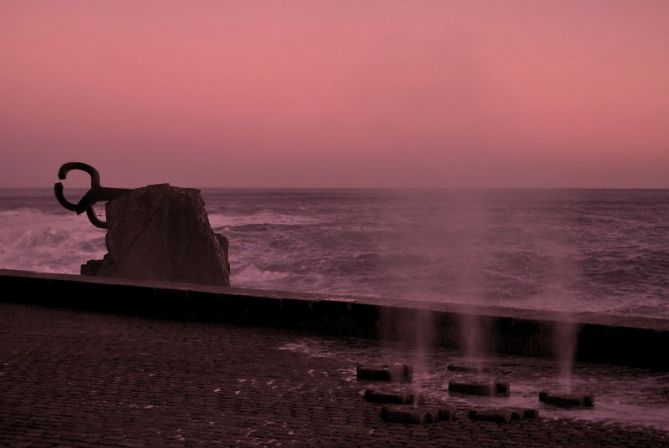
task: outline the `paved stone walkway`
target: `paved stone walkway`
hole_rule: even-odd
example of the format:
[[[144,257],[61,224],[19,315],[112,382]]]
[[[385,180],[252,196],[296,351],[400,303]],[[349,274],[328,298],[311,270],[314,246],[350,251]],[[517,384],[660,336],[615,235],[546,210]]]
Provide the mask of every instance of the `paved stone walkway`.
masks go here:
[[[0,446],[78,446],[89,447],[192,446],[363,446],[367,447],[416,446],[494,446],[669,447],[669,434],[660,431],[570,420],[531,420],[504,425],[471,422],[462,414],[458,420],[419,427],[385,423],[379,418],[380,406],[363,401],[360,393],[366,387],[345,377],[352,367],[349,361],[326,357],[313,357],[299,351],[280,349],[300,336],[283,330],[172,322],[32,307],[0,303]],[[356,340],[345,340],[343,344],[355,344]]]

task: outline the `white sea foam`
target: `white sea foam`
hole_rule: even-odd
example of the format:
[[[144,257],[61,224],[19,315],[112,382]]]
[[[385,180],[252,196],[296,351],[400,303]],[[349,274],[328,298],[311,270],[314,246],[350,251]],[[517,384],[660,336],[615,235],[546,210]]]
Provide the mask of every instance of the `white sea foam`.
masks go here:
[[[669,317],[669,198],[669,191],[575,191],[517,192],[495,191],[478,194],[405,192],[398,195],[346,191],[292,192],[230,190],[223,192],[205,192],[211,225],[229,238],[233,285],[241,287],[471,303],[478,300],[491,305],[574,311],[595,311]],[[50,191],[0,196],[0,268],[76,273],[86,260],[103,257],[105,232],[92,226],[86,218],[61,210]]]
[[[105,251],[104,240],[104,232],[91,226],[87,219],[82,216],[44,213],[40,210],[25,208],[0,211],[0,267],[12,269],[64,273],[78,273],[81,264],[89,259],[102,257]]]
[[[232,279],[235,284],[249,284],[260,285],[267,282],[273,282],[288,278],[289,273],[258,269],[257,265],[251,264],[237,272],[232,274]]]
[[[317,224],[321,222],[318,218],[307,216],[286,214],[271,212],[259,212],[251,214],[230,214],[210,213],[209,216],[210,225],[215,229],[236,227],[247,225],[280,225],[284,226],[299,225],[306,225]]]

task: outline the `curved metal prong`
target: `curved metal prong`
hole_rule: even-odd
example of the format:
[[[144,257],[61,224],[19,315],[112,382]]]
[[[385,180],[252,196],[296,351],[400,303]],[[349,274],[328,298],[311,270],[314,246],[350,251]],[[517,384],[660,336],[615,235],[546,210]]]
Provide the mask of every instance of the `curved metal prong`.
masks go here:
[[[76,213],[79,214],[86,212],[88,208],[93,206],[99,199],[101,189],[98,187],[92,187],[79,201],[76,207]]]
[[[103,229],[107,229],[108,227],[107,223],[99,219],[96,214],[92,205],[90,205],[90,206],[86,208],[86,214],[90,222],[96,227]]]
[[[101,189],[100,184],[100,176],[98,171],[90,165],[82,162],[69,162],[62,165],[58,171],[58,178],[62,180],[66,179],[68,173],[74,170],[79,170],[88,174],[91,179],[91,188],[79,201],[76,205],[68,201],[63,194],[64,189],[63,185],[60,181],[54,185],[54,189],[56,197],[60,204],[67,209],[74,211],[78,214],[84,213],[93,203],[97,202],[97,198]]]
[[[64,188],[62,182],[54,183],[54,190],[56,198],[61,205],[65,208],[69,210],[77,212],[78,208],[77,204],[73,204],[66,199],[64,195]]]
[[[60,182],[54,184],[54,189],[57,200],[63,207],[69,210],[74,211],[78,214],[86,213],[89,220],[94,226],[104,229],[108,227],[106,222],[99,219],[96,214],[94,208],[94,204],[101,201],[109,201],[115,199],[128,191],[127,189],[113,188],[103,188],[100,184],[100,176],[98,171],[90,165],[80,162],[69,162],[62,165],[58,171],[58,178],[64,180],[70,171],[77,170],[83,171],[89,175],[91,179],[91,188],[84,195],[77,204],[72,203],[67,200],[64,195],[64,185]]]
[[[100,187],[100,176],[98,171],[92,166],[82,162],[68,162],[61,166],[58,172],[58,178],[62,180],[66,179],[67,175],[70,171],[76,170],[80,170],[85,172],[90,175],[91,181],[91,188]]]

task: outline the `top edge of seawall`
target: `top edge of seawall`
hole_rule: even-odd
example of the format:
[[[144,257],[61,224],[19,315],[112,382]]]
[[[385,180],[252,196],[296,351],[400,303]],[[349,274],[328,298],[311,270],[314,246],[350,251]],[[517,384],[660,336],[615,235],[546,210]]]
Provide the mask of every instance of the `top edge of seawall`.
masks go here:
[[[489,306],[469,305],[418,300],[411,300],[391,298],[382,298],[268,290],[262,290],[159,281],[142,281],[122,279],[89,277],[71,274],[43,273],[28,271],[0,269],[0,278],[21,278],[26,280],[33,279],[105,285],[121,285],[158,290],[207,293],[216,295],[316,302],[321,301],[339,302],[399,309],[418,310],[456,314],[485,316],[535,321],[566,322],[600,325],[610,327],[622,327],[646,329],[658,331],[669,331],[669,319],[640,316],[626,316],[602,313],[582,312],[568,312]]]

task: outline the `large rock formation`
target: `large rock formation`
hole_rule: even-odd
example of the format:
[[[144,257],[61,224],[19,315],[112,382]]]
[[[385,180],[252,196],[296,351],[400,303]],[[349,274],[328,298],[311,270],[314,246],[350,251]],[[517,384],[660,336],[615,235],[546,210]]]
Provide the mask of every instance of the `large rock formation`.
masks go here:
[[[106,208],[108,231],[106,238],[107,253],[103,260],[92,260],[81,266],[82,275],[91,275],[142,280],[161,280],[216,285],[229,285],[228,241],[224,236],[214,233],[210,226],[199,190],[173,187],[167,184],[158,184],[133,190],[107,203]]]

